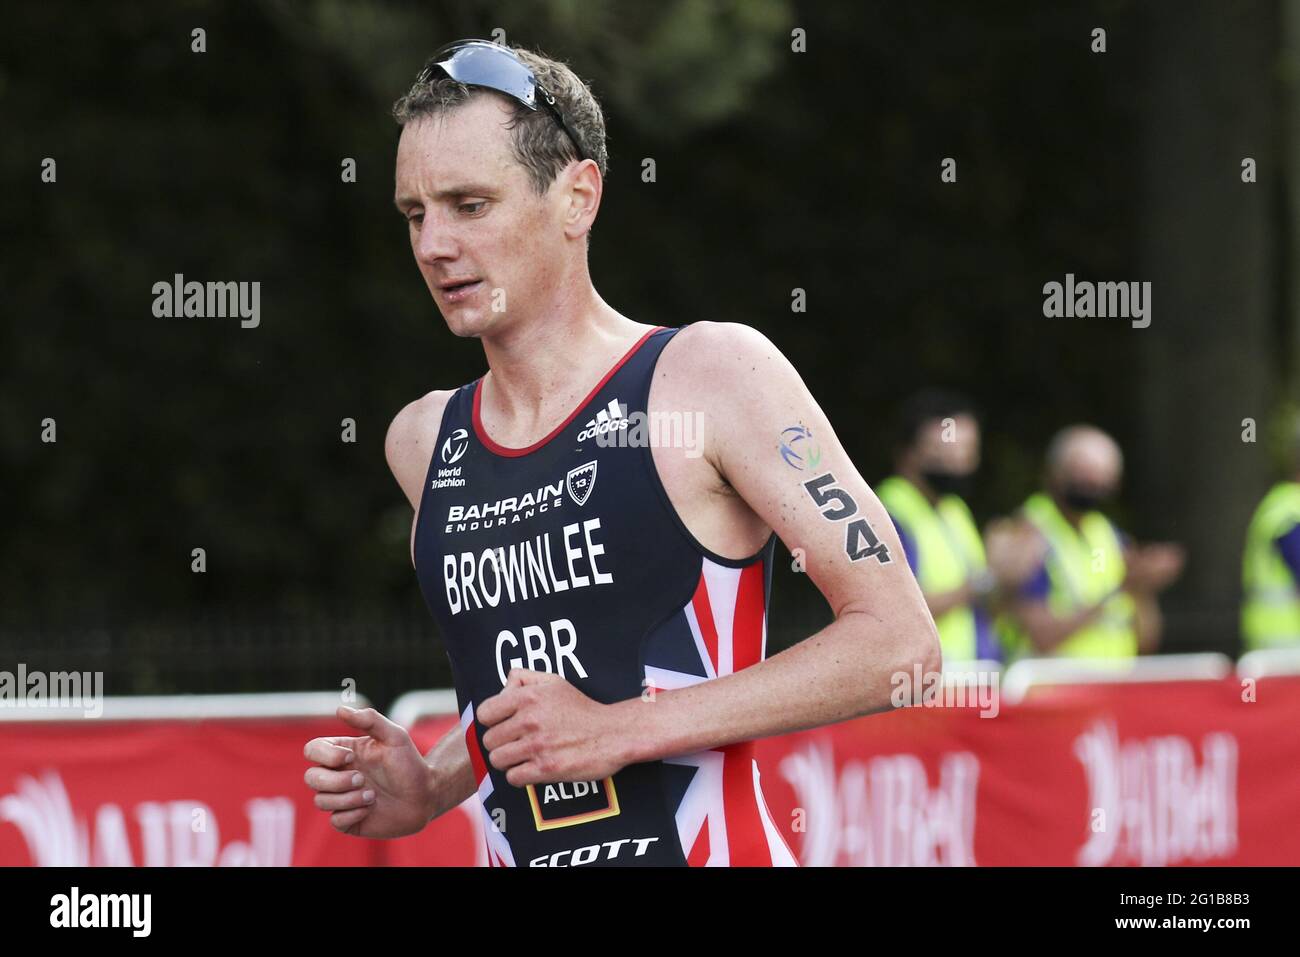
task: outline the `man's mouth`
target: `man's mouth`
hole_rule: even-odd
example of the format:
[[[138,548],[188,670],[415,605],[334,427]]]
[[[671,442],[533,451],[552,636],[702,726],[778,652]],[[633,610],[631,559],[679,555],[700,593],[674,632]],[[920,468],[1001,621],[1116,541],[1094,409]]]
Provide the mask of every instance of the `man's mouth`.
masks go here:
[[[474,293],[483,281],[476,279],[450,285],[439,287],[439,291],[448,302],[456,302]]]

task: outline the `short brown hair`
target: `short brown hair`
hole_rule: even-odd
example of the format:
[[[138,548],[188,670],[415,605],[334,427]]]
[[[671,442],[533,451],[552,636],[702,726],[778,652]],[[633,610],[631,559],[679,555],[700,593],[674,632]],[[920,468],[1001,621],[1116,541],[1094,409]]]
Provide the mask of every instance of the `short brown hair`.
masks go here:
[[[512,107],[513,117],[508,127],[513,131],[512,143],[516,157],[528,172],[535,191],[542,195],[569,162],[580,158],[567,134],[544,107],[534,111],[510,97],[490,90],[467,86],[446,76],[424,83],[416,82],[393,106],[392,115],[401,127],[420,117],[436,115],[463,105],[476,95],[498,95]],[[524,48],[508,47],[532,70],[539,84],[554,96],[556,105],[586,154],[595,161],[603,179],[609,171],[603,110],[587,85],[565,64]]]

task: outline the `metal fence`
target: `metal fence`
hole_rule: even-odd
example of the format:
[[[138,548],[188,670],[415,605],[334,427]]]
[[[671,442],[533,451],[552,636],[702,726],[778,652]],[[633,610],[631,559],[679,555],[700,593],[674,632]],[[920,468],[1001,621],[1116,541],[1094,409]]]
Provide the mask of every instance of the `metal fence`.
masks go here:
[[[306,617],[216,615],[199,621],[165,621],[84,628],[66,626],[0,630],[0,669],[13,671],[20,662],[30,671],[102,671],[104,692],[111,696],[285,692],[351,687],[382,707],[412,688],[451,686],[451,672],[441,641],[429,617],[323,615]]]

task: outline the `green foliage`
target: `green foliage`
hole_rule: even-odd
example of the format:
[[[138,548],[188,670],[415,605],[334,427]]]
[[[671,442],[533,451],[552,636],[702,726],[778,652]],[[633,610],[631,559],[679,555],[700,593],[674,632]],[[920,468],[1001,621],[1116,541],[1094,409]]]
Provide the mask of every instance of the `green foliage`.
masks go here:
[[[782,0],[436,3],[356,2],[124,5],[91,17],[85,4],[54,0],[28,6],[24,25],[0,37],[4,259],[0,264],[6,321],[0,328],[0,456],[10,494],[0,555],[4,621],[61,618],[95,624],[203,618],[233,607],[300,615],[334,603],[387,609],[404,619],[422,610],[406,550],[409,510],[383,464],[382,436],[394,412],[421,393],[466,383],[485,371],[478,343],[450,338],[416,271],[390,195],[397,130],[387,112],[432,48],[450,39],[504,29],[509,40],[564,59],[592,84],[607,113],[613,170],[592,249],[592,272],[604,299],[637,320],[677,325],[704,318],[756,325],[792,358],[869,480],[888,471],[886,440],[897,397],[927,383],[971,392],[986,412],[987,468],[975,506],[980,517],[1015,506],[1035,484],[1042,443],[1062,423],[1089,418],[1127,438],[1137,363],[1126,328],[1048,323],[1041,315],[1041,284],[1066,273],[1134,278],[1139,135],[1132,90],[1141,72],[1140,25],[1131,4],[1103,3],[1049,14],[1036,5],[795,3]],[[263,327],[247,331],[230,322],[154,319],[150,287],[175,275],[262,282]],[[1080,39],[1100,9],[1118,42],[1101,70]],[[41,157],[58,158],[58,185],[38,183]],[[940,184],[939,161],[958,157],[959,184]],[[58,419],[58,445],[39,442],[39,422]],[[808,290],[808,314],[789,312],[791,288]],[[358,183],[338,182],[342,157],[357,159]],[[189,551],[207,548],[209,572],[190,573]],[[357,419],[357,444],[338,441],[343,416]],[[208,53],[189,52],[193,27],[207,29]],[[642,158],[656,159],[658,183],[640,183]],[[790,52],[793,28],[807,30],[808,53]],[[798,615],[817,600],[797,591]]]

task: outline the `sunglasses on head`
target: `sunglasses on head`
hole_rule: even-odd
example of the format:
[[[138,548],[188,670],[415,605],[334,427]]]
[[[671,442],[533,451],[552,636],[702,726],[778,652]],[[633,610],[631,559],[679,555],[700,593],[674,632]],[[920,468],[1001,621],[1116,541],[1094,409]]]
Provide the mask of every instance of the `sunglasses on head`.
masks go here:
[[[538,99],[546,107],[572,142],[581,160],[589,158],[561,113],[553,95],[538,83],[533,71],[509,49],[492,42],[480,40],[460,40],[446,45],[435,52],[417,77],[417,82],[423,84],[442,77],[447,77],[468,86],[490,89],[506,95],[534,111],[539,110]]]

